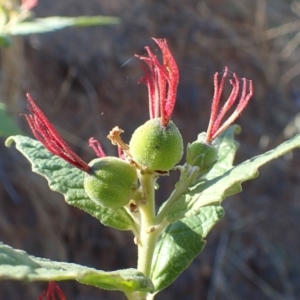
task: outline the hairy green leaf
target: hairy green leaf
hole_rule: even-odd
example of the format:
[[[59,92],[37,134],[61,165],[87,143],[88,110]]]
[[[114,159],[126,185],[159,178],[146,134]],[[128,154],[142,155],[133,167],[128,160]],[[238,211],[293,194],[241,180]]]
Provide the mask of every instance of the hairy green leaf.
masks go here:
[[[218,138],[219,142],[218,156],[218,160],[211,170],[210,171],[204,178],[205,180],[209,180],[221,175],[222,175],[233,166],[233,162],[236,154],[236,152],[239,146],[239,143],[234,140],[234,135],[240,133],[241,129],[240,126],[236,125],[232,125]]]
[[[152,265],[150,278],[152,278],[155,288],[155,293],[165,288],[175,280],[190,264],[195,257],[201,252],[205,245],[205,238],[210,230],[223,216],[223,208],[218,205],[212,205],[201,208],[199,214],[189,217],[188,217],[169,225],[165,231],[162,234],[156,246]]]
[[[258,168],[270,161],[275,159],[296,148],[300,147],[300,135],[297,135],[274,149],[258,156],[252,158],[236,166],[231,168],[222,175],[214,178],[210,177],[209,180],[201,182],[193,187],[192,187],[191,191],[181,197],[169,210],[169,216],[173,218],[177,217],[197,215],[202,207],[214,203],[219,203],[228,196],[238,193],[242,190],[241,184],[245,181],[250,180],[258,176]]]
[[[206,176],[200,178],[200,183],[214,178],[218,176],[223,175],[228,169],[232,168],[233,160],[239,145],[234,139],[234,134],[239,133],[241,129],[238,125],[233,125],[228,128],[218,139],[219,144],[218,151],[218,160],[213,167]],[[186,194],[190,190],[187,190],[188,186],[186,186],[185,181],[188,181],[188,177],[190,172],[189,170],[184,170],[188,172],[184,173],[182,171],[180,181],[176,185],[175,191],[178,195],[178,200],[174,201],[171,206],[168,202],[163,204],[159,211],[159,216],[160,220],[164,218],[171,223],[175,222],[185,217],[188,212],[187,209],[189,208],[183,200]],[[184,186],[185,190],[180,191],[181,186]],[[175,193],[173,193],[170,198],[174,197]],[[188,175],[184,178],[183,174]]]
[[[112,24],[119,24],[119,19],[115,17],[101,16],[82,16],[80,17],[57,17],[37,18],[32,20],[14,24],[6,28],[5,33],[9,35],[24,35],[42,33],[49,32],[65,28],[66,27],[76,27],[101,25]]]
[[[97,204],[90,199],[85,192],[83,186],[84,172],[72,166],[60,158],[50,153],[39,141],[23,136],[18,135],[10,137],[6,140],[6,145],[9,146],[14,141],[16,144],[16,148],[29,160],[32,165],[32,170],[46,178],[49,184],[50,189],[63,194],[67,203],[83,210],[100,220],[105,225],[121,230],[129,230],[136,231],[134,222],[124,208],[115,209],[105,208]]]
[[[76,280],[82,283],[95,286],[99,288],[111,290],[118,290],[122,291],[126,294],[138,291],[145,292],[149,292],[153,290],[153,285],[150,279],[146,278],[143,274],[134,269],[129,269],[107,272],[86,267],[71,263],[59,262],[49,260],[28,255],[25,251],[18,250],[14,249],[9,246],[0,243],[0,280],[16,280],[33,282],[31,281],[51,281]]]

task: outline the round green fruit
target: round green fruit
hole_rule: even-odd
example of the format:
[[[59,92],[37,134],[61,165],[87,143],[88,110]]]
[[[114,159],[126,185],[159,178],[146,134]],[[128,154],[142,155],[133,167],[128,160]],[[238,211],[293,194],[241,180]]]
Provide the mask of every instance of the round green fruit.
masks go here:
[[[218,159],[218,151],[216,143],[214,142],[210,144],[205,141],[205,139],[206,133],[202,133],[198,135],[198,139],[194,142],[192,144],[188,144],[187,149],[187,155],[186,160],[187,164],[191,165],[192,166],[198,166],[200,170],[201,174],[207,173],[213,166],[217,161]]]
[[[136,190],[137,184],[137,174],[135,168],[125,161],[116,157],[106,157],[102,158],[93,159],[89,164],[91,167],[91,171],[85,175],[84,186],[85,191],[92,200],[103,207],[112,208],[119,208],[129,203],[131,199],[132,193]]]
[[[155,118],[150,120],[135,130],[129,144],[129,150],[133,160],[151,171],[168,171],[174,167],[181,159],[183,152],[183,142],[182,137],[178,129],[174,123],[171,120],[166,127],[161,125],[161,121],[160,118]]]

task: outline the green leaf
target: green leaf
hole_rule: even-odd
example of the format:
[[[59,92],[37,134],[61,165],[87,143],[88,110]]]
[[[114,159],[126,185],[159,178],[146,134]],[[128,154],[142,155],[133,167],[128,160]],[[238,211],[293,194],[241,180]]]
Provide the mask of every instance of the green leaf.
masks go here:
[[[210,230],[223,216],[223,208],[218,205],[213,205],[200,208],[199,214],[186,218],[169,225],[160,237],[155,249],[150,278],[152,278],[155,288],[155,293],[165,288],[170,284],[189,266],[192,261],[203,249],[205,245],[205,238]]]
[[[218,138],[219,142],[218,156],[218,160],[217,162],[210,171],[204,178],[207,180],[209,180],[221,175],[222,175],[233,166],[233,162],[236,154],[236,152],[239,146],[239,143],[234,140],[234,135],[240,133],[241,131],[241,127],[237,125],[232,125]]]
[[[16,143],[16,148],[29,160],[32,165],[32,170],[46,178],[49,184],[50,189],[63,194],[67,203],[83,210],[100,220],[105,225],[121,230],[131,230],[136,233],[136,228],[134,222],[124,208],[114,209],[105,208],[97,204],[91,200],[84,191],[83,182],[85,174],[80,170],[72,166],[60,158],[50,153],[39,141],[23,136],[18,135],[10,137],[6,140],[6,146],[10,146],[13,141]]]
[[[275,159],[296,148],[300,147],[300,135],[298,135],[285,142],[274,149],[263,154],[252,158],[228,170],[222,175],[200,183],[192,188],[190,192],[181,197],[169,210],[169,215],[173,217],[175,216],[179,217],[183,215],[186,216],[197,215],[202,207],[214,203],[219,203],[228,196],[238,193],[242,190],[241,183],[245,181],[250,180],[258,176],[258,168],[270,161]]]
[[[95,286],[101,288],[111,290],[121,290],[126,294],[138,291],[145,292],[149,292],[153,290],[153,285],[150,279],[146,278],[143,274],[134,269],[128,269],[111,272],[107,272],[86,267],[71,263],[59,262],[49,260],[28,255],[25,251],[18,250],[14,249],[9,246],[0,243],[0,280],[17,280],[33,282],[34,281],[51,281],[76,280],[82,283]]]
[[[7,137],[11,135],[21,134],[21,130],[18,127],[14,122],[12,118],[7,114],[5,104],[0,102],[0,136],[3,137]]]
[[[214,178],[218,176],[222,175],[228,170],[232,168],[233,161],[237,150],[239,145],[234,139],[234,134],[239,133],[242,129],[237,125],[231,125],[218,139],[219,144],[218,151],[218,160],[213,167],[205,177],[200,177],[200,183]],[[166,204],[169,206],[164,208],[165,202],[162,206],[159,211],[159,215],[160,219],[165,218],[168,222],[172,223],[177,221],[185,217],[188,212],[187,209],[189,208],[183,200],[186,196],[190,189],[186,190],[186,186],[184,192],[180,195],[182,195],[178,200],[173,202],[172,205]],[[185,173],[181,173],[180,181],[176,185],[177,191],[181,185],[182,182],[185,187],[184,181],[188,181],[188,177],[181,176]],[[189,177],[190,175],[190,170],[188,169],[184,171]]]
[[[6,28],[6,34],[11,35],[24,35],[42,33],[49,32],[65,28],[66,27],[72,27],[93,26],[97,25],[118,24],[120,19],[115,17],[101,16],[82,16],[80,17],[59,17],[37,18],[32,20],[14,24]]]
[[[0,47],[6,48],[10,46],[11,46],[11,39],[6,35],[4,35],[0,33]]]

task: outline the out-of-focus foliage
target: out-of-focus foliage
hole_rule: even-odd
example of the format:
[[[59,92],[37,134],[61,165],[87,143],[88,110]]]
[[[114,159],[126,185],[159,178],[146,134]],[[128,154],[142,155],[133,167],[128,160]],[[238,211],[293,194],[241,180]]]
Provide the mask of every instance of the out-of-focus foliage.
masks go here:
[[[82,26],[90,26],[110,24],[115,24],[119,23],[119,19],[115,17],[100,16],[62,17],[57,17],[59,16],[44,18],[34,18],[34,14],[30,10],[36,5],[38,1],[23,0],[22,4],[14,3],[14,0],[0,0],[0,47],[6,47],[11,45],[10,35],[27,35],[35,33],[44,33],[49,32],[67,27]]]
[[[3,137],[7,137],[11,135],[19,134],[23,133],[22,132],[18,127],[13,120],[7,113],[5,104],[0,102],[0,136]]]

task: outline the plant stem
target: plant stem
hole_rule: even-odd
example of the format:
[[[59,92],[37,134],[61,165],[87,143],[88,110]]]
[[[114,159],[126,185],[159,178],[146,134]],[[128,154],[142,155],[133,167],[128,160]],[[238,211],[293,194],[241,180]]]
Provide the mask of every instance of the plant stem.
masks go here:
[[[145,276],[150,277],[151,264],[156,243],[160,231],[155,230],[155,197],[154,193],[155,175],[149,173],[145,173],[140,176],[140,180],[142,187],[145,199],[145,204],[141,204],[139,208],[141,217],[141,222],[140,239],[138,243],[138,270],[142,272]]]
[[[155,225],[155,191],[154,187],[156,178],[156,174],[146,173],[140,173],[140,181],[143,193],[144,198],[143,203],[141,203],[139,207],[140,217],[140,231],[138,243],[138,258],[137,269],[141,272],[147,277],[151,279],[150,274],[151,270],[151,266],[156,243],[161,230],[156,230]],[[149,297],[153,300],[153,295],[146,293],[137,293],[138,299],[145,300]]]
[[[159,212],[156,218],[156,223],[161,223],[165,221],[164,219],[168,213],[169,209],[182,195],[186,193],[191,185],[195,180],[195,178],[197,175],[198,168],[196,166],[196,168],[191,166],[185,165],[182,171],[181,177],[174,190],[165,204]]]

